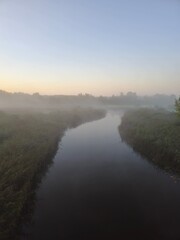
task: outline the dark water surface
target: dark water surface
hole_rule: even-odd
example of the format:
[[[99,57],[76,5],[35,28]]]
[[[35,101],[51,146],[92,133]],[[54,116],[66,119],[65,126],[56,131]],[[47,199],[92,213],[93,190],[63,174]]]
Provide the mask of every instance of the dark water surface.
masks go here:
[[[97,240],[105,239],[114,240],[140,239],[163,240],[171,240],[180,239],[180,182],[154,166],[134,152],[131,148],[121,141],[118,128],[122,114],[110,112],[104,119],[84,124],[74,129],[68,130],[59,145],[59,149],[54,159],[53,164],[44,178],[37,192],[37,201],[33,217],[33,225],[27,226],[26,235],[22,239],[39,240]]]

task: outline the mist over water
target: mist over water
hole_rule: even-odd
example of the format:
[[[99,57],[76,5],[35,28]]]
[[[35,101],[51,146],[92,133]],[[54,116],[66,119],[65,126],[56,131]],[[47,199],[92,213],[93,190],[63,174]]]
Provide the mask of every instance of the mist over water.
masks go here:
[[[179,207],[180,195],[179,189],[180,183],[178,179],[176,184],[170,175],[157,168],[135,152],[121,140],[118,129],[123,112],[114,112],[110,111],[104,119],[82,125],[74,129],[68,130],[59,145],[59,149],[48,172],[44,178],[37,192],[37,201],[34,212],[32,224],[24,226],[24,230],[25,236],[21,239],[60,239],[64,240],[77,239],[145,239],[171,240],[179,239],[180,233],[179,227],[180,217],[180,209]]]
[[[0,155],[0,240],[138,240],[180,240],[180,183],[179,179],[180,173],[180,45],[180,0],[174,0],[127,0],[70,1],[45,0],[0,0]]]

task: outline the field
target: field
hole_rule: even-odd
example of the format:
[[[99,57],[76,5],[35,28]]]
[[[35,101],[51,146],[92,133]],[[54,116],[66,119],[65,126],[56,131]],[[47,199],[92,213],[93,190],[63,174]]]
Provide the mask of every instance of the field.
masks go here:
[[[76,109],[76,110],[45,113],[26,112],[10,113],[0,112],[0,240],[11,239],[16,239],[18,229],[27,211],[27,205],[34,200],[34,194],[43,174],[47,169],[49,164],[50,164],[57,149],[58,143],[67,128],[72,128],[84,122],[98,119],[104,117],[105,112],[100,110],[86,109]]]
[[[171,171],[175,173],[180,173],[180,120],[175,113],[170,112],[163,110],[141,109],[140,110],[136,110],[125,113],[120,126],[119,129],[122,139],[132,146],[134,150],[138,152],[144,156],[149,160],[153,162],[162,168],[166,170]]]

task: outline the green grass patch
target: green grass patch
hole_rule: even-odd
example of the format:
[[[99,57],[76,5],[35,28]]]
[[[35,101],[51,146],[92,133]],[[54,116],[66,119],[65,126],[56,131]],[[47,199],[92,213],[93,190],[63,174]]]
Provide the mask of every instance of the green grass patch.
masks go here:
[[[172,172],[180,174],[180,122],[175,113],[169,112],[164,110],[142,109],[126,112],[122,119],[122,122],[119,129],[122,139],[132,146],[134,150],[138,152],[142,155],[162,168],[169,171],[174,171]]]
[[[52,162],[53,157],[57,149],[58,143],[67,128],[72,128],[84,122],[98,119],[105,116],[105,112],[100,110],[86,109],[75,109],[77,110],[52,112],[47,114],[41,113],[12,113],[14,114],[0,112],[0,240],[11,239],[18,239],[17,230],[22,220],[28,201],[32,201],[32,197],[39,182],[42,176],[42,172],[46,169],[49,163]]]

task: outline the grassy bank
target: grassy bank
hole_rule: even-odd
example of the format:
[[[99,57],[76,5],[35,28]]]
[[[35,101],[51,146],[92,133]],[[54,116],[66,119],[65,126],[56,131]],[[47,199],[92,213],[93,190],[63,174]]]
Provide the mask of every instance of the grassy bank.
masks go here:
[[[120,126],[119,129],[122,139],[124,140],[133,147],[135,151],[138,151],[142,155],[162,168],[169,171],[173,171],[175,173],[180,173],[180,122],[175,114],[161,110],[139,109],[141,110],[136,110],[125,113]]]
[[[102,118],[105,114],[103,111],[90,109],[85,110],[79,109],[68,111],[52,112],[47,114],[41,113],[23,113],[25,112],[9,114],[9,113],[0,112],[0,240],[11,239],[16,239],[15,234],[21,221],[27,202],[31,199],[38,182],[39,181],[43,171],[52,160],[53,156],[56,152],[59,139],[63,136],[65,130],[68,128],[74,127],[84,122]]]

